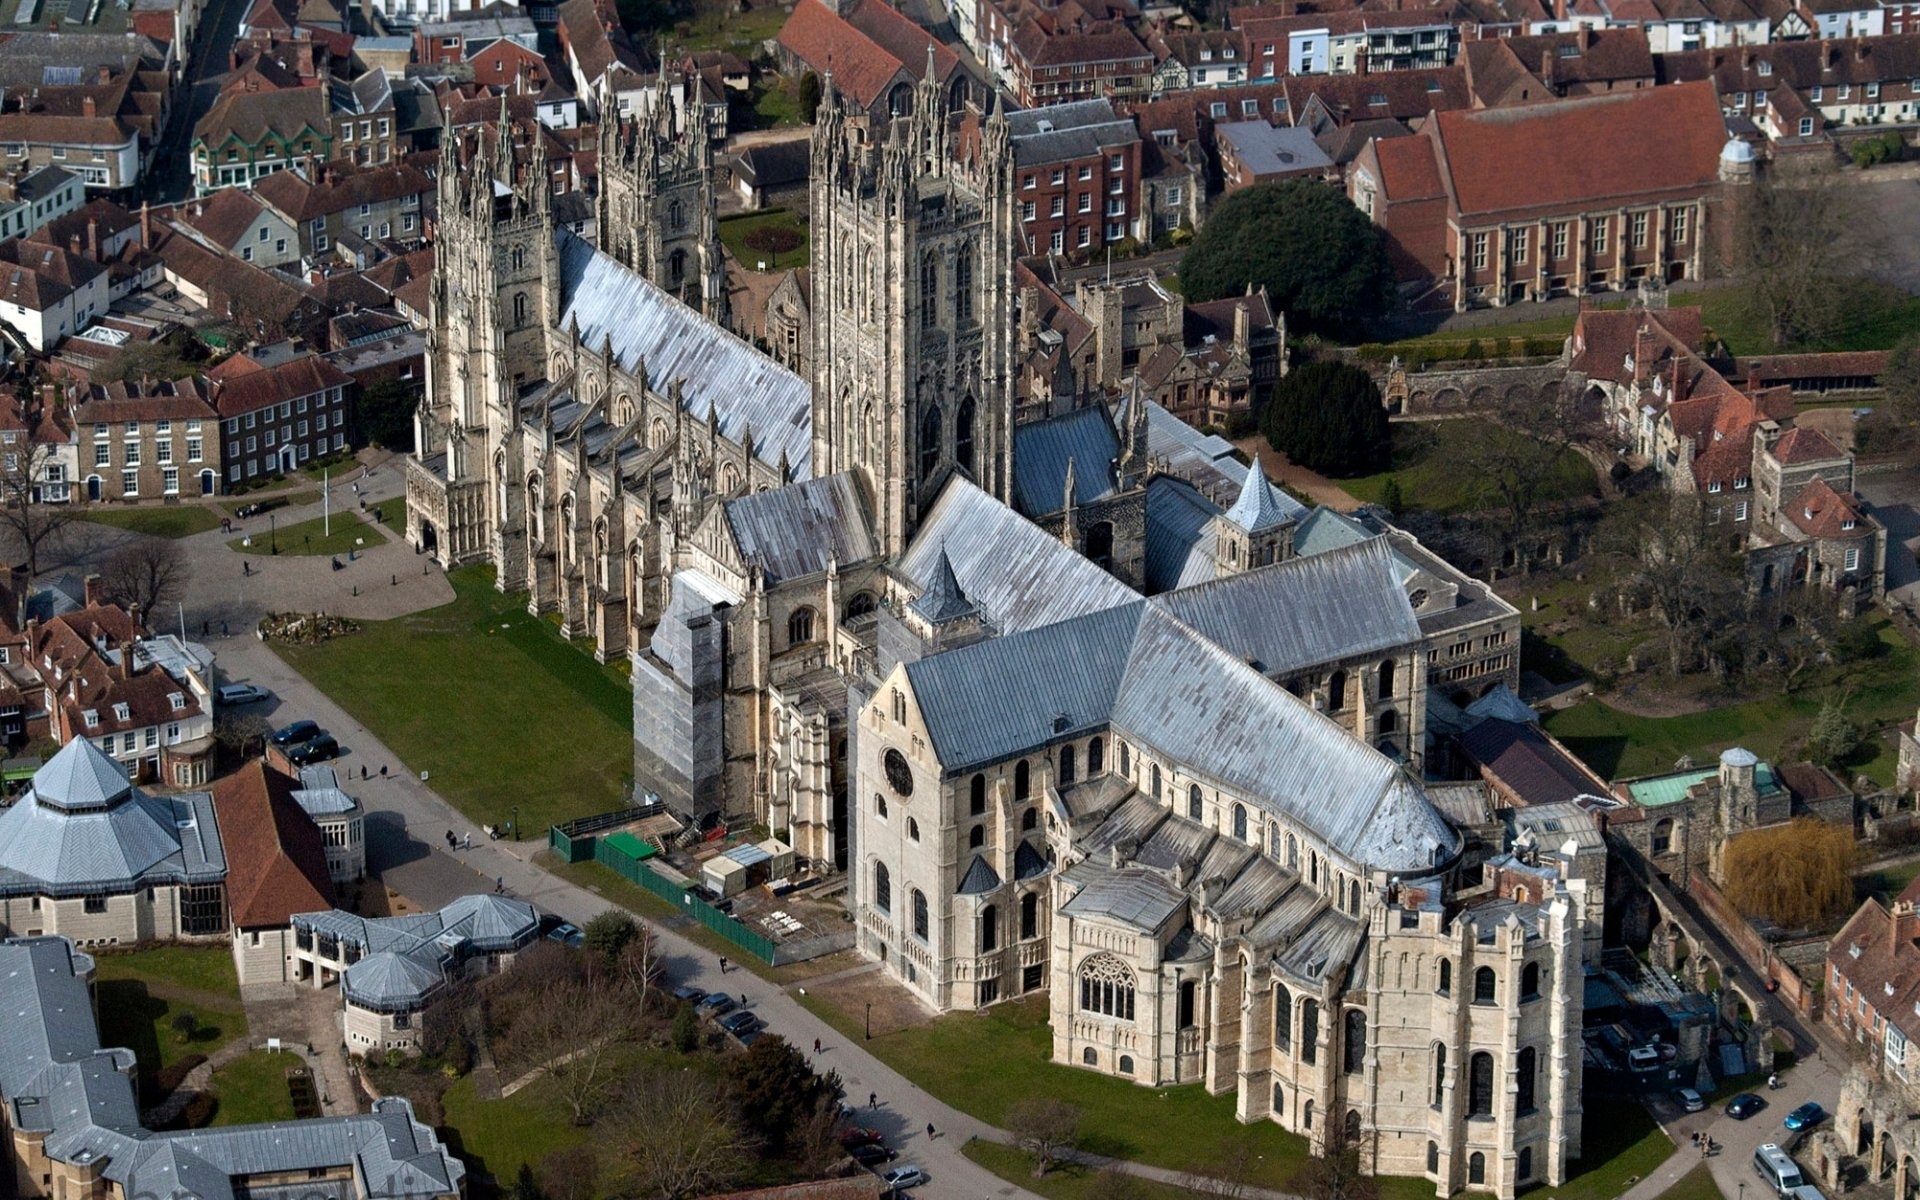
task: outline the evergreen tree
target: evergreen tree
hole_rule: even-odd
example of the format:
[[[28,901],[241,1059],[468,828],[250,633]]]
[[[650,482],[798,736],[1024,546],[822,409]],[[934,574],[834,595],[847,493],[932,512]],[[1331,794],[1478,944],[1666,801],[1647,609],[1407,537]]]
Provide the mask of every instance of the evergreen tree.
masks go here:
[[[1250,287],[1265,287],[1275,308],[1286,315],[1291,332],[1352,335],[1386,312],[1394,300],[1393,278],[1380,233],[1342,192],[1315,181],[1297,181],[1258,185],[1231,193],[1217,205],[1183,257],[1179,271],[1180,287],[1190,303],[1243,294]]]
[[[1315,362],[1296,369],[1278,383],[1263,412],[1264,431],[1270,443],[1300,466],[1334,476],[1365,474],[1386,467],[1389,455],[1389,426],[1379,389],[1367,372],[1343,362]]]

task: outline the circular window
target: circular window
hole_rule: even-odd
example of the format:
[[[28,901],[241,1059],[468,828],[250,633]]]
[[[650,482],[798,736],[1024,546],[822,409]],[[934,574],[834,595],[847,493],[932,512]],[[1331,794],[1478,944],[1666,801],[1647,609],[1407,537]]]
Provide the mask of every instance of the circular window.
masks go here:
[[[1425,605],[1429,597],[1427,591],[1423,589],[1415,589],[1409,596],[1410,606],[1417,610]]]
[[[911,796],[913,789],[913,778],[907,761],[897,749],[889,748],[883,756],[883,766],[889,784],[896,793],[903,797]]]

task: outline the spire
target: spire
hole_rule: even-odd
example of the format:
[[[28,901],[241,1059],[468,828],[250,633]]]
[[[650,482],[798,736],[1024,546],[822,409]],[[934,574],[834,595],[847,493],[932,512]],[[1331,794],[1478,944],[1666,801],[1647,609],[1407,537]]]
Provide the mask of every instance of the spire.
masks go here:
[[[960,586],[943,543],[929,579],[920,596],[908,607],[928,623],[937,625],[977,613],[977,607]]]
[[[1250,534],[1296,521],[1305,510],[1301,505],[1269,482],[1256,458],[1249,466],[1246,479],[1239,496],[1225,515],[1225,519]]]

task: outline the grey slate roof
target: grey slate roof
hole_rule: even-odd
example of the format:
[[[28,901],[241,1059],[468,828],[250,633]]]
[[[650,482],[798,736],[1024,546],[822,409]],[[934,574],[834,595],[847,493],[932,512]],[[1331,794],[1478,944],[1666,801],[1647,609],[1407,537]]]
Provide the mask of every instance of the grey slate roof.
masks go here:
[[[1308,509],[1271,483],[1256,460],[1248,465],[1244,483],[1238,497],[1226,513],[1227,519],[1249,533],[1256,533],[1291,522],[1297,521],[1308,513]]]
[[[1210,520],[1222,511],[1186,481],[1171,475],[1156,475],[1148,480],[1146,491],[1145,572],[1149,595],[1214,580],[1217,572],[1216,559],[1218,535]]]
[[[440,988],[446,980],[439,964],[429,965],[420,953],[408,954],[386,951],[363,958],[347,967],[342,984],[349,998],[357,1005],[377,1011],[413,1010]]]
[[[953,476],[929,511],[897,566],[897,573],[919,590],[925,590],[943,548],[949,555],[958,583],[988,622],[1003,632],[1016,632],[1050,624],[1085,613],[1136,602],[1139,598],[1131,589],[965,479]]]
[[[357,1005],[385,1012],[420,1009],[443,983],[449,966],[461,957],[477,953],[501,953],[522,947],[537,937],[539,917],[534,907],[522,901],[489,893],[459,897],[437,912],[371,919],[341,910],[293,915],[292,927],[317,937],[332,938],[359,948],[363,957],[347,966],[342,984],[349,1000]]]
[[[1174,914],[1186,908],[1187,896],[1157,874],[1142,868],[1104,871],[1061,907],[1061,912],[1073,917],[1099,917],[1122,923],[1144,932],[1157,932]]]
[[[1117,147],[1140,141],[1134,121],[1116,116],[1109,100],[1100,99],[1080,101],[1006,113],[1015,165],[1023,166],[1065,161],[1098,155]]]
[[[703,421],[716,410],[721,434],[737,441],[751,428],[755,457],[776,466],[784,453],[795,480],[809,477],[811,448],[811,384],[565,229],[556,229],[562,293],[561,329],[571,329],[577,320],[583,345],[597,351],[608,337],[619,364],[631,371],[644,359],[650,383],[664,395],[671,380],[682,380],[682,402],[689,414]]]
[[[1304,127],[1273,126],[1262,120],[1222,123],[1215,126],[1215,134],[1229,143],[1240,162],[1255,176],[1313,172],[1327,169],[1333,165],[1332,160],[1316,141],[1312,131]]]
[[[861,490],[850,473],[841,473],[731,499],[724,504],[726,519],[745,562],[758,562],[765,572],[768,585],[825,571],[830,558],[842,569],[879,555]]]
[[[1422,637],[1384,541],[1376,540],[1305,558],[1294,559],[1156,597],[1151,603],[1175,616],[1243,659],[1253,660],[1264,674],[1280,674],[1364,654],[1384,652],[1419,643]]]
[[[466,1170],[401,1098],[376,1100],[370,1113],[344,1117],[172,1132],[152,1132],[141,1127],[129,1050],[101,1048],[85,977],[94,964],[63,938],[41,937],[0,942],[0,1090],[17,1129],[44,1133],[46,1153],[59,1161],[96,1165],[118,1194],[170,1200],[239,1200],[234,1178],[349,1166],[358,1184],[353,1194],[372,1200],[414,1200],[459,1194]],[[320,1196],[333,1194],[331,1186],[312,1185]]]
[[[1118,494],[1118,483],[1114,464],[1119,452],[1119,441],[1104,407],[1096,405],[1044,420],[1019,424],[1014,431],[1013,477],[1015,506],[1029,517],[1036,518],[1063,511],[1066,475],[1071,462],[1074,476],[1074,505],[1085,506]]]
[[[122,892],[162,883],[217,883],[225,879],[226,863],[210,796],[202,792],[154,797],[128,785],[126,772],[85,738],[76,738],[39,769],[28,792],[0,815],[0,894],[64,896]]]
[[[975,854],[957,887],[957,894],[965,895],[989,893],[1001,886],[1001,878],[982,855]]]

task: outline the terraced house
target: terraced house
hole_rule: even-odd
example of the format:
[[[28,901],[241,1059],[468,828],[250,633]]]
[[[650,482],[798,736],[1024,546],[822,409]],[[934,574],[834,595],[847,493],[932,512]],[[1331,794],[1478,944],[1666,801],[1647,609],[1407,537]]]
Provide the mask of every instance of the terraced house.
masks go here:
[[[85,496],[90,501],[133,501],[216,494],[221,476],[221,443],[218,417],[202,381],[191,377],[177,381],[136,380],[89,386],[73,409],[79,436]]]
[[[406,246],[417,245],[423,239],[425,224],[424,202],[433,188],[432,181],[416,167],[402,164],[363,168],[342,164],[304,164],[261,181],[255,188],[255,196],[296,231],[299,256],[313,259],[338,249],[370,251],[375,242],[389,242]]]
[[[314,459],[344,450],[351,444],[352,378],[316,353],[291,353],[283,345],[267,350],[235,355],[208,372],[209,397],[221,419],[225,445],[223,457],[228,485],[289,472]]]

